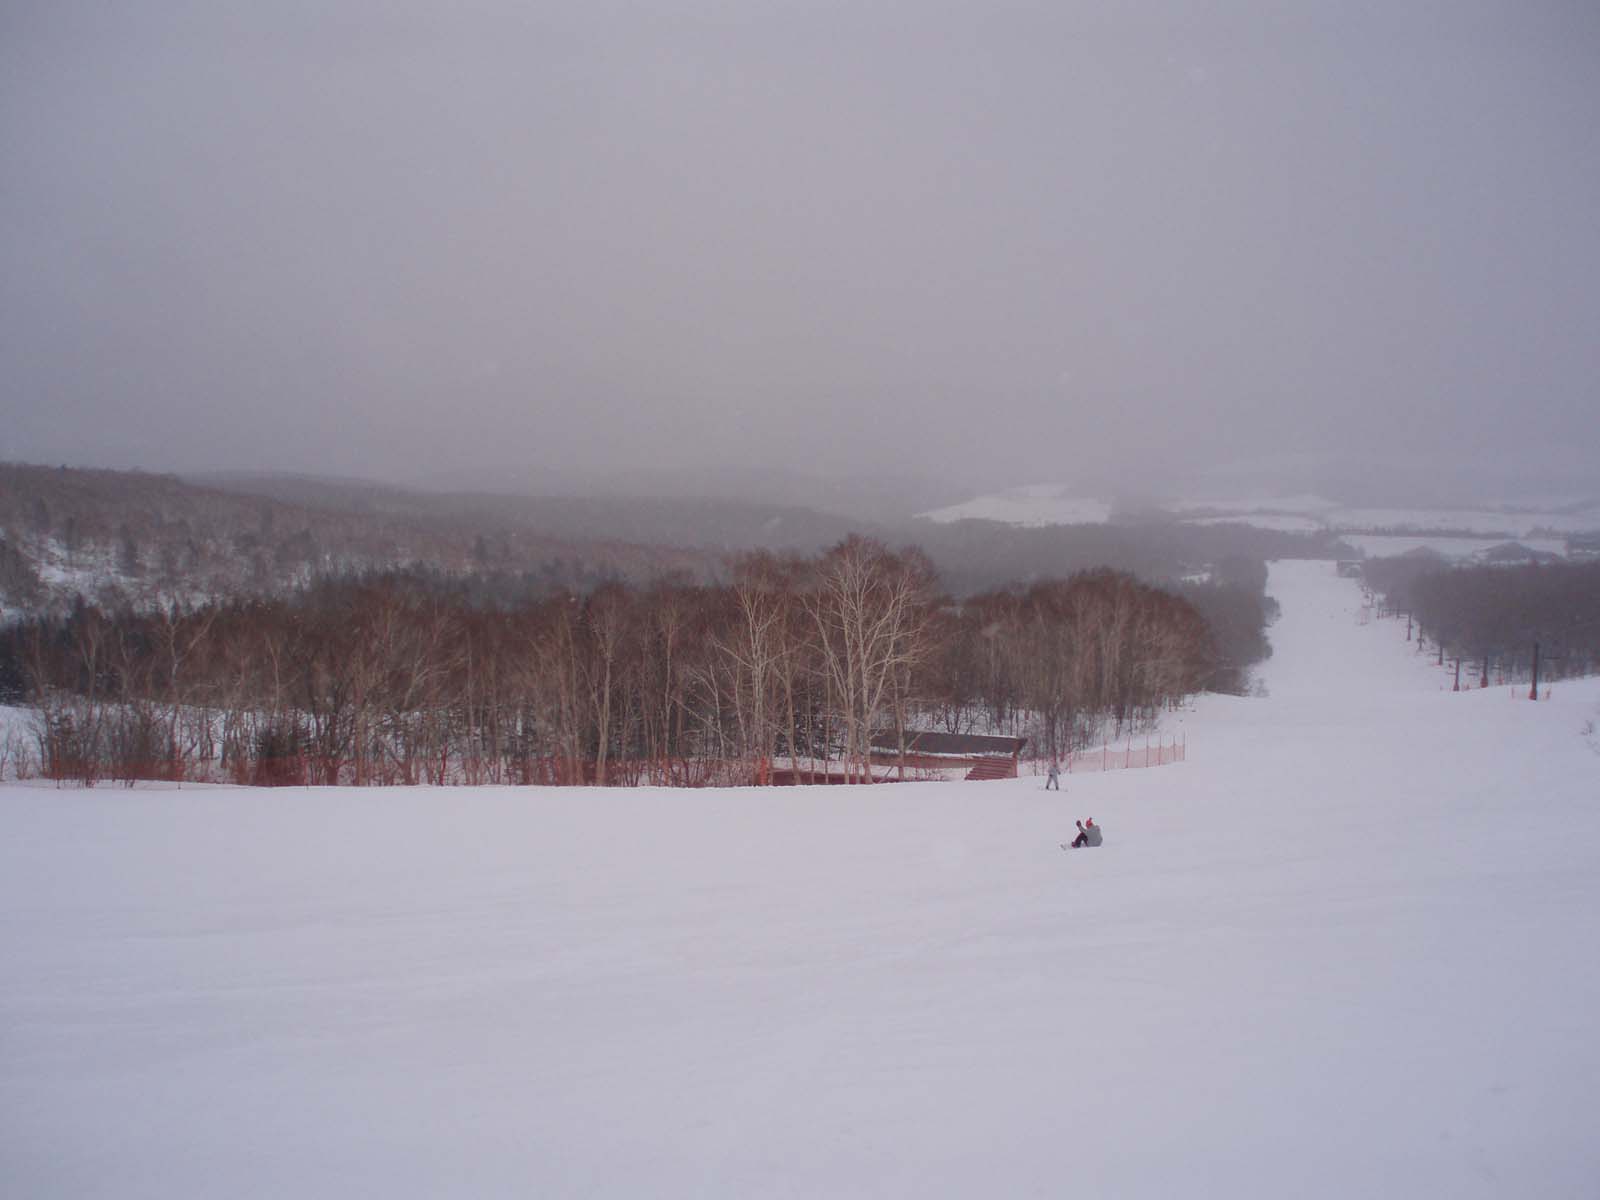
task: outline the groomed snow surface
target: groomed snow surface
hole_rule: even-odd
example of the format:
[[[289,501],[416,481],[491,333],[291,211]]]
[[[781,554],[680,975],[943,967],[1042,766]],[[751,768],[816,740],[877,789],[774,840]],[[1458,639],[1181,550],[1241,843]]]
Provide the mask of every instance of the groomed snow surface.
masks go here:
[[[1358,623],[1359,591],[1324,562],[1274,565],[1270,586],[1283,605],[1261,698],[1208,697],[1184,717],[1187,764],[1070,779],[1059,796],[1035,780],[757,791],[92,789],[8,786],[0,802],[0,1193],[20,1197],[867,1196],[1589,1197],[1600,1187],[1595,1095],[1600,1087],[1600,757],[1584,726],[1600,714],[1600,683],[1557,684],[1550,703],[1532,704],[1505,688],[1455,695],[1394,622]],[[1103,850],[1062,852],[1075,817],[1093,815],[1107,830]]]

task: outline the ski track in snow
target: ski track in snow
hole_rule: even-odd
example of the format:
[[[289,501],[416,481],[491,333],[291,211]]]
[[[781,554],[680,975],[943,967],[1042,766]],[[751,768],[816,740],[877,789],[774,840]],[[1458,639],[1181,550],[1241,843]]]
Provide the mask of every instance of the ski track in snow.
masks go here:
[[[508,789],[0,789],[0,1193],[25,1197],[540,1196],[1582,1196],[1600,1183],[1592,1103],[1600,1073],[1600,981],[1591,932],[1600,908],[1600,763],[1583,731],[1600,703],[1600,680],[1555,685],[1551,704],[1532,704],[1503,688],[1457,695],[1396,622],[1357,623],[1358,590],[1325,563],[1274,564],[1270,586],[1283,605],[1260,698],[1203,697],[1183,718],[1189,761],[1160,769],[1068,777],[1059,796],[1037,781],[695,792]],[[1074,818],[1093,815],[1108,831],[1103,850],[1060,852]]]

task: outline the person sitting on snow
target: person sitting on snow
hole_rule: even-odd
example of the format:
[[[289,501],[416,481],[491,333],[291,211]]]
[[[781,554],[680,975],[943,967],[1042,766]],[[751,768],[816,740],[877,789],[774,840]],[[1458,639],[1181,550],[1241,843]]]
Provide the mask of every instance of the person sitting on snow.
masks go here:
[[[1095,825],[1092,816],[1086,823],[1082,821],[1076,822],[1080,833],[1071,844],[1072,848],[1088,847],[1097,847],[1102,845],[1102,833],[1101,828]]]

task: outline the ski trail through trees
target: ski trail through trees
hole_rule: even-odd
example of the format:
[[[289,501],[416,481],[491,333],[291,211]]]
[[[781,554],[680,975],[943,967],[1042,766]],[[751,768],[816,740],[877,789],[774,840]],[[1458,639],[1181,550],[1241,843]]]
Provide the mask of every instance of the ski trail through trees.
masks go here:
[[[1600,701],[1596,680],[1557,685],[1548,704],[1516,700],[1506,688],[1459,694],[1394,622],[1359,623],[1360,592],[1326,563],[1275,563],[1268,586],[1283,605],[1259,697],[1205,696],[1182,714],[1190,756],[1171,768],[1069,777],[1058,794],[1030,779],[863,788],[0,788],[0,1172],[18,1196],[182,1195],[281,1196],[575,1195],[750,1196],[1186,1195],[1196,1190],[1238,1197],[1398,1195],[1580,1196],[1600,1174],[1590,1110],[1600,1066],[1600,970],[1586,950],[1600,902],[1600,808],[1585,727]],[[1106,828],[1104,848],[1063,855],[1076,816]]]

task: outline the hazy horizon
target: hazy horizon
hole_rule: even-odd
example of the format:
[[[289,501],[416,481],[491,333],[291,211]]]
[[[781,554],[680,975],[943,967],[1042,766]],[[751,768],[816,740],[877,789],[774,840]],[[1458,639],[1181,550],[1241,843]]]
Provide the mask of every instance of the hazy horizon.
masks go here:
[[[0,14],[0,316],[0,459],[169,471],[275,470],[454,488],[527,478],[529,490],[754,492],[797,503],[815,480],[823,507],[848,485],[888,502],[1045,482],[1155,498],[1230,484],[1442,501],[1586,487],[1599,454],[1600,301],[1600,10],[1552,2],[1318,6],[1029,4],[541,3],[165,2],[125,12],[79,3],[16,3]]]

